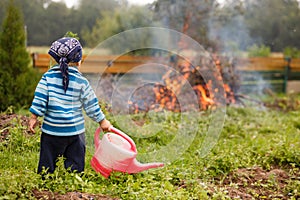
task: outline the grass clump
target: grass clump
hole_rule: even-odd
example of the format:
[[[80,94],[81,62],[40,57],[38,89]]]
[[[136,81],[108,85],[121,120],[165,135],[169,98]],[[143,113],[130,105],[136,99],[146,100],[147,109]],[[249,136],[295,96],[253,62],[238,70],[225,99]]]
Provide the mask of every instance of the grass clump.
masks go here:
[[[84,174],[71,173],[64,169],[62,159],[58,163],[57,170],[43,181],[36,172],[39,150],[39,132],[35,135],[24,134],[24,128],[17,120],[9,129],[10,133],[7,138],[0,143],[0,196],[4,199],[30,199],[35,197],[33,191],[50,191],[54,193],[66,194],[73,191],[94,194],[101,194],[122,199],[232,199],[237,198],[236,193],[241,198],[260,198],[271,199],[277,196],[296,200],[299,196],[299,182],[297,178],[300,174],[300,131],[299,127],[300,111],[281,112],[273,110],[259,110],[255,108],[240,108],[228,107],[224,125],[216,144],[206,157],[201,157],[199,151],[201,144],[205,137],[205,132],[210,124],[210,118],[204,113],[194,116],[197,120],[190,122],[192,126],[197,126],[196,133],[191,134],[193,141],[182,151],[180,141],[176,141],[180,152],[174,152],[177,148],[170,148],[168,153],[177,156],[172,162],[167,162],[164,168],[153,169],[136,174],[124,174],[116,171],[107,179],[94,172],[89,163],[94,152],[93,139],[93,134],[97,124],[88,121],[86,134],[87,142],[86,168]],[[179,134],[184,134],[181,128],[186,119],[192,119],[176,113],[163,113],[146,117],[140,116],[129,116],[133,121],[138,123],[135,132],[121,123],[124,117],[124,122],[128,122],[128,116],[121,116],[117,118],[107,115],[116,126],[132,136],[137,146],[139,154],[154,156],[153,160],[160,161],[165,155],[147,154],[169,144]],[[145,162],[151,161],[151,158],[140,156],[139,160]],[[160,124],[155,128],[156,134],[151,133],[151,127],[155,124]],[[259,174],[264,176],[258,178]]]

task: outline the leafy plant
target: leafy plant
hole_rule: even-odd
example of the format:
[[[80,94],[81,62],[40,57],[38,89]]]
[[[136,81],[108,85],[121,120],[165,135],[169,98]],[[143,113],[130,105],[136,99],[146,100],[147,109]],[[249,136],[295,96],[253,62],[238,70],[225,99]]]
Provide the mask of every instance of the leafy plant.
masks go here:
[[[206,157],[200,157],[199,151],[209,119],[205,114],[197,116],[201,119],[193,126],[200,126],[199,130],[189,148],[185,151],[171,163],[166,163],[164,168],[154,169],[135,174],[126,174],[119,172],[113,172],[107,180],[93,170],[89,164],[90,160],[94,153],[93,140],[93,133],[98,124],[88,121],[86,125],[87,149],[85,170],[83,174],[72,173],[64,169],[62,157],[57,164],[57,170],[52,174],[48,174],[44,181],[36,172],[39,150],[39,133],[32,135],[26,134],[24,126],[16,119],[12,121],[12,125],[9,129],[10,133],[9,137],[0,143],[0,198],[5,199],[34,199],[34,191],[47,191],[53,194],[65,194],[69,192],[78,192],[94,194],[100,194],[123,199],[235,199],[234,191],[242,195],[250,195],[254,198],[272,198],[272,194],[278,194],[296,199],[299,195],[299,181],[296,177],[300,176],[300,156],[299,152],[300,144],[299,131],[300,111],[296,110],[285,112],[281,112],[274,110],[259,110],[255,108],[240,108],[228,107],[227,115],[223,130],[217,144]],[[173,130],[165,132],[162,130],[148,138],[133,136],[139,153],[147,152],[152,148],[160,148],[169,143],[171,138],[180,133],[175,132],[182,122],[182,114],[168,112],[158,114],[154,116],[145,116],[145,125],[151,124],[153,120],[161,124],[164,129]],[[271,174],[264,179],[255,178],[260,173],[267,174],[275,168],[282,173],[286,173],[283,182],[277,174]],[[118,116],[113,123],[117,127],[119,122],[123,120],[128,122],[128,119],[137,120],[142,120],[144,115],[134,116]],[[169,155],[177,152],[170,151]],[[106,117],[111,118],[108,112]],[[254,174],[259,169],[258,174]],[[264,192],[268,192],[267,197]]]
[[[283,53],[285,57],[292,58],[300,58],[300,50],[298,48],[294,47],[286,47],[285,49],[284,47]]]
[[[77,33],[73,33],[72,31],[68,31],[64,36],[65,37],[72,37],[78,40],[80,39]]]
[[[259,45],[255,44],[251,46],[247,49],[248,55],[250,57],[266,57],[270,56],[271,52],[271,51],[270,47],[263,45]]]

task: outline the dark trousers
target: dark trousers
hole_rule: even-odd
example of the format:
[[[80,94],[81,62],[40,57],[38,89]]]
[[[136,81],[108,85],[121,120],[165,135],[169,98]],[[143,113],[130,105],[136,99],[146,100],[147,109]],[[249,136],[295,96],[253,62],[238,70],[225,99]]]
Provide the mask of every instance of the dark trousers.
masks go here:
[[[85,137],[84,133],[79,135],[71,136],[55,136],[44,133],[43,132],[41,136],[40,151],[40,157],[38,167],[38,173],[42,172],[43,168],[47,169],[47,173],[53,173],[55,169],[58,158],[62,156],[64,157],[64,166],[67,170],[70,167],[71,171],[82,172],[84,171],[85,157]]]

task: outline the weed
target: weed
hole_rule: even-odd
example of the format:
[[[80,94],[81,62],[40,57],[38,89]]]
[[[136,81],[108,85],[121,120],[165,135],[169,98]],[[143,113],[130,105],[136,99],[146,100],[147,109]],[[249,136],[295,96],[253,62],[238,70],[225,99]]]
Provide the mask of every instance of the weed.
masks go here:
[[[17,120],[12,121],[7,138],[0,143],[0,199],[34,199],[34,190],[65,194],[73,191],[107,195],[124,199],[211,199],[258,198],[270,199],[283,196],[287,199],[299,199],[300,149],[299,125],[300,111],[293,111],[285,113],[269,110],[268,112],[249,108],[228,108],[226,121],[218,142],[206,157],[201,157],[199,151],[210,121],[205,115],[197,115],[196,120],[189,123],[197,127],[196,133],[192,134],[193,140],[183,152],[174,152],[175,148],[169,150],[168,154],[176,155],[176,159],[169,163],[163,168],[153,169],[136,174],[126,174],[115,171],[107,180],[93,170],[89,164],[91,158],[94,152],[93,139],[93,134],[97,124],[90,121],[86,122],[86,132],[87,150],[85,170],[83,174],[74,173],[64,169],[63,160],[59,160],[56,171],[52,174],[47,174],[45,181],[36,172],[39,150],[39,139],[40,131],[34,135],[29,135],[23,130],[27,129]],[[183,134],[179,131],[185,116],[177,113],[161,113],[156,115],[146,116],[130,116],[130,119],[137,121],[145,120],[143,125],[139,124],[142,136],[130,131],[141,155],[161,148],[170,143],[179,134]],[[127,122],[128,116],[120,116],[112,121],[116,127],[126,130],[132,130],[116,122]],[[278,178],[278,174],[269,174],[275,167],[288,173],[284,180]],[[158,123],[157,132],[153,136],[150,128],[142,129],[143,126],[151,126]],[[257,179],[259,172],[269,176],[264,179]],[[181,141],[177,140],[179,146]]]

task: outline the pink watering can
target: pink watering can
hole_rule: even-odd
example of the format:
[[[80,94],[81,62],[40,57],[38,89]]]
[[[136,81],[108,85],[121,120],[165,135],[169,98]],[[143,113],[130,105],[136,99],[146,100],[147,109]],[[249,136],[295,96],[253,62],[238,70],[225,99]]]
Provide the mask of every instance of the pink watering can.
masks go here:
[[[94,138],[95,147],[96,151],[91,161],[91,165],[93,169],[97,172],[101,173],[105,178],[109,178],[111,171],[116,171],[130,173],[136,173],[153,168],[162,167],[165,165],[162,163],[152,163],[142,164],[136,160],[137,152],[136,146],[133,140],[127,135],[121,131],[111,126],[110,131],[114,133],[107,133],[103,135],[102,140],[99,140],[99,135],[101,131],[100,127],[95,131]]]

